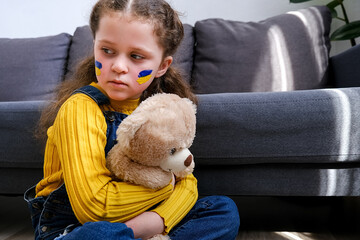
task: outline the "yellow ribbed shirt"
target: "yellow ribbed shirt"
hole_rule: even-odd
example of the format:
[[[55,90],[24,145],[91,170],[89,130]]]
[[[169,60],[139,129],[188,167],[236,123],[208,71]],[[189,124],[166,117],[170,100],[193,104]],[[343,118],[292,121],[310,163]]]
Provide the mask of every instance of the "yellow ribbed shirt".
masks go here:
[[[48,130],[48,138],[45,151],[44,164],[44,178],[37,184],[36,189],[37,196],[47,196],[65,183],[71,206],[80,223],[99,221],[124,222],[142,213],[155,205],[161,203],[153,211],[158,213],[164,220],[165,232],[169,232],[190,210],[197,200],[198,195],[196,179],[192,174],[177,182],[174,189],[171,184],[159,190],[154,190],[124,182],[113,181],[110,172],[106,167],[105,150],[107,125],[101,109],[90,97],[84,94],[74,94],[61,107],[53,125]],[[138,106],[139,100],[135,101],[127,101],[120,105],[111,105],[106,107],[113,110],[119,110],[128,115]],[[92,85],[104,92],[98,85],[93,83]]]

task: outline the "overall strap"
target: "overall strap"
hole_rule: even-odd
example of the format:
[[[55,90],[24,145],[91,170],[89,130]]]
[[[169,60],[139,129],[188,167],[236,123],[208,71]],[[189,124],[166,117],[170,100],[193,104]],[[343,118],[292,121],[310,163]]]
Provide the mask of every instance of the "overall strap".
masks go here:
[[[107,133],[106,131],[107,142],[105,148],[105,157],[111,149],[116,143],[117,142],[116,137],[116,133],[117,129],[120,124],[128,115],[127,115],[123,113],[110,111],[103,111],[104,116],[107,124]],[[89,85],[80,88],[74,91],[73,94],[80,93],[81,93],[85,94],[91,98],[100,106],[106,104],[110,104],[110,101],[107,96],[103,94],[100,90],[93,86]]]
[[[86,95],[90,97],[99,105],[110,104],[110,102],[107,96],[103,94],[100,90],[93,86],[89,85],[82,87],[74,91],[73,94],[80,93],[86,94]]]

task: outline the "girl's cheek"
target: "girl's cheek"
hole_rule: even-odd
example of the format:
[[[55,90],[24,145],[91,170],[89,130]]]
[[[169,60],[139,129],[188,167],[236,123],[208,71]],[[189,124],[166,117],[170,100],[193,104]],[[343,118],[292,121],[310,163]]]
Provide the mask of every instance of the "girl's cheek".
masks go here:
[[[151,72],[152,74],[152,70],[145,70],[141,71],[138,75],[138,77],[137,82],[141,85],[149,81],[152,77]]]
[[[95,61],[95,70],[96,76],[100,76],[101,75],[102,63],[96,60]]]

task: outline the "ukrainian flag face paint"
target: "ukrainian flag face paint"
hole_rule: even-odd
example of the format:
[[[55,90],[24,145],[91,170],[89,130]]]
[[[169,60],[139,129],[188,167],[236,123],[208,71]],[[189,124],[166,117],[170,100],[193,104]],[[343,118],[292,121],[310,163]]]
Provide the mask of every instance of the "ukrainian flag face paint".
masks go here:
[[[97,76],[100,76],[101,74],[102,64],[99,62],[95,60],[95,71]]]
[[[144,70],[139,73],[137,81],[140,85],[145,83],[149,81],[151,79],[152,75],[151,76],[152,70]]]

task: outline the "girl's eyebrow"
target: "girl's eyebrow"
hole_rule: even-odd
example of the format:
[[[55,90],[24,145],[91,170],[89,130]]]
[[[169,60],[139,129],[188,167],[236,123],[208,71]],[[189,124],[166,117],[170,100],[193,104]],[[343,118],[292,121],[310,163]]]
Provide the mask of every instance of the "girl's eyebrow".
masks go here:
[[[101,39],[97,41],[100,41],[98,42],[109,44],[115,44],[115,43],[106,39]]]
[[[152,54],[153,50],[152,52],[150,49],[134,46],[135,47],[130,47],[132,51],[136,51],[145,53],[146,54]],[[98,41],[103,44],[116,45],[116,43],[106,39],[99,39]]]
[[[133,49],[131,50],[138,52],[142,52],[146,54],[152,54],[152,51],[142,48],[134,47],[130,49]]]

